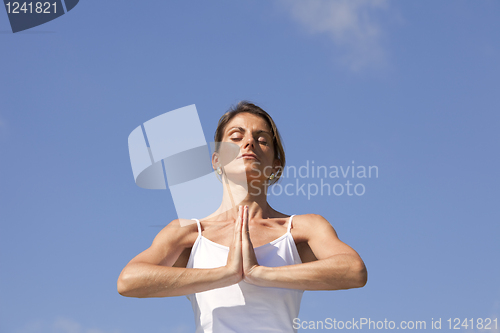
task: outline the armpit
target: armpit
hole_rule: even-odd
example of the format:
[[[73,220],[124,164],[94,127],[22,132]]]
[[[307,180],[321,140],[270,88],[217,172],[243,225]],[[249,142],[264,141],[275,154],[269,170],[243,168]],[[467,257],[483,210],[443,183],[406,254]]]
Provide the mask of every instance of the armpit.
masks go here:
[[[186,268],[187,262],[188,262],[191,251],[191,248],[187,248],[183,250],[183,251],[179,256],[175,263],[174,263],[172,267],[175,267]]]
[[[310,262],[318,260],[311,249],[307,242],[302,242],[298,244],[296,244],[296,245],[300,258],[303,263]]]

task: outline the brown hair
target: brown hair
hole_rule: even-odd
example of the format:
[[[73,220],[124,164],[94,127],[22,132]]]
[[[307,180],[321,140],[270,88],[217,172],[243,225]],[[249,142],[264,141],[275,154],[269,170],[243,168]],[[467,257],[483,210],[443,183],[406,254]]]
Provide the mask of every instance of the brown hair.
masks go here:
[[[219,148],[219,144],[222,140],[226,125],[238,114],[246,112],[247,113],[253,114],[258,116],[265,120],[269,127],[271,128],[273,144],[275,155],[274,157],[280,161],[280,165],[276,174],[275,178],[271,180],[270,185],[276,183],[280,178],[284,169],[286,160],[285,159],[285,153],[280,134],[274,121],[268,113],[254,104],[248,101],[240,101],[236,106],[232,106],[220,119],[215,132],[214,139],[216,146],[215,148],[217,152]]]

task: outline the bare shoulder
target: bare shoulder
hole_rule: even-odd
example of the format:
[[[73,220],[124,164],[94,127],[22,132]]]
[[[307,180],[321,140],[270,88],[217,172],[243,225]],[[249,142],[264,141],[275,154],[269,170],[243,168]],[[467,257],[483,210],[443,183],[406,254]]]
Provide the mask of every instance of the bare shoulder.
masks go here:
[[[197,224],[195,220],[179,219],[173,220],[158,233],[153,242],[162,243],[169,243],[186,248],[192,246],[196,239],[198,232]]]
[[[150,247],[139,254],[130,261],[128,265],[136,263],[148,263],[157,265],[172,266],[183,252],[192,246],[198,234],[196,222],[192,223],[187,220],[182,220],[176,219],[171,222],[158,233],[154,239]]]
[[[356,251],[339,239],[335,230],[328,220],[326,220],[323,216],[316,214],[306,214],[304,215],[299,215],[296,220],[293,220],[292,230],[296,228],[296,234],[292,233],[293,237],[301,237],[301,242],[307,242],[307,244],[314,254],[317,259],[321,259],[340,254],[349,254],[359,259],[359,256]]]
[[[310,241],[313,236],[320,234],[325,234],[331,237],[337,238],[337,234],[335,230],[328,220],[326,220],[323,216],[316,214],[305,214],[294,216],[292,224],[292,232],[297,242]]]

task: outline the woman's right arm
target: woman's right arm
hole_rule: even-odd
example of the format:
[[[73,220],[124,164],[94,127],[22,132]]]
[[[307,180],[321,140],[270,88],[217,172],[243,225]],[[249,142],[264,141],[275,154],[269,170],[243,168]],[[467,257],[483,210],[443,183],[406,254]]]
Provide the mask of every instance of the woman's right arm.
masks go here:
[[[122,271],[117,282],[117,290],[121,295],[129,297],[160,297],[181,296],[227,286],[237,283],[242,280],[241,249],[241,232],[237,233],[238,226],[241,230],[241,221],[236,221],[233,241],[226,266],[209,269],[204,269],[172,267],[182,252],[193,245],[193,226],[181,226],[180,220],[174,220],[158,233],[150,247],[131,260]]]

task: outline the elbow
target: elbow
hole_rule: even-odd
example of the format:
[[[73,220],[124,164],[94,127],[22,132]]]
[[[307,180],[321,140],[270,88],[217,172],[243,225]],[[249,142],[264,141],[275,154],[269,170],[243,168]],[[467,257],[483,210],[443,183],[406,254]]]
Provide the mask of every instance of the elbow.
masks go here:
[[[135,296],[131,294],[132,289],[131,287],[130,278],[126,271],[124,269],[118,278],[117,283],[117,290],[120,295],[127,297],[133,297]]]
[[[127,296],[128,288],[122,273],[119,277],[117,281],[117,290],[119,294],[123,296]]]
[[[360,288],[365,286],[367,282],[367,270],[362,260],[359,260],[356,264],[352,265],[354,266],[352,270],[353,274],[352,283],[352,287],[350,288]]]
[[[346,268],[345,273],[340,280],[334,281],[331,282],[336,286],[331,290],[360,288],[365,286],[367,282],[367,271],[363,261],[361,259],[350,262]]]
[[[152,297],[151,292],[145,284],[144,281],[145,280],[134,268],[130,269],[125,268],[121,273],[117,281],[117,292],[121,295],[126,297],[141,298],[145,298]]]

